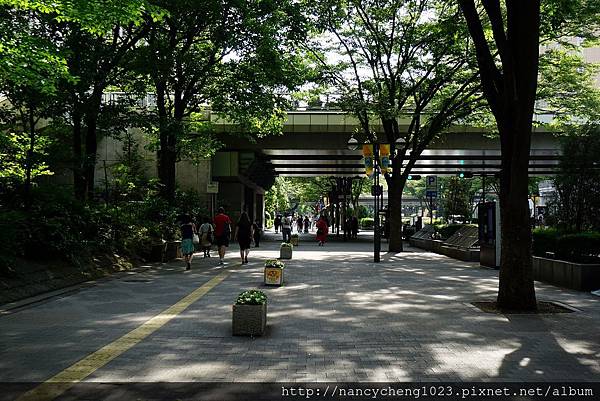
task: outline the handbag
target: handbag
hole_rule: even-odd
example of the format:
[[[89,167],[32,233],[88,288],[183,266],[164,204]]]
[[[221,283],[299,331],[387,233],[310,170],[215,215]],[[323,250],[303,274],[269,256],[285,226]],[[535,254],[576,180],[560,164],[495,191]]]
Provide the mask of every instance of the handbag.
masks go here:
[[[198,234],[194,233],[193,236],[193,243],[195,244],[199,244],[200,242]]]

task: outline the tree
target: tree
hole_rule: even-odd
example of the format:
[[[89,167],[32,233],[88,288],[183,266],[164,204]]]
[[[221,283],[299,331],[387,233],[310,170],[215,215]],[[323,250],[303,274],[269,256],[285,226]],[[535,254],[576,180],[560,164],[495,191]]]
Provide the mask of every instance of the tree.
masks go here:
[[[303,34],[297,5],[287,0],[265,2],[211,1],[158,1],[154,2],[168,12],[164,19],[150,22],[151,27],[146,44],[139,54],[140,71],[148,75],[156,94],[157,105],[155,112],[159,178],[163,186],[163,197],[172,201],[174,195],[176,163],[182,155],[181,144],[196,137],[198,145],[210,132],[210,123],[202,118],[209,109],[240,125],[240,132],[250,137],[280,132],[285,102],[280,93],[294,88],[299,82],[298,58],[290,49],[294,40],[300,40]],[[199,133],[195,130],[200,125],[206,132]]]
[[[10,71],[13,77],[19,76],[35,91],[55,95],[55,103],[68,105],[67,115],[72,127],[73,168],[75,195],[81,199],[92,197],[93,192],[98,136],[97,124],[102,105],[102,93],[114,80],[116,71],[125,56],[145,34],[147,26],[142,23],[142,17],[155,18],[161,13],[142,0],[90,2],[50,1],[41,0],[29,1],[3,0],[0,4],[5,7],[3,11],[23,20],[23,32],[0,46],[0,52],[10,55],[8,61],[0,64],[0,71]],[[62,113],[57,112],[53,117],[58,118]],[[3,64],[9,68],[2,68]]]
[[[315,3],[312,13],[318,16],[315,23],[319,34],[307,49],[316,64],[321,65],[325,82],[334,86],[336,91],[340,93],[339,104],[343,109],[352,113],[358,118],[362,135],[371,141],[379,140],[391,144],[393,173],[385,176],[389,191],[390,228],[389,251],[402,251],[402,195],[408,176],[422,152],[444,130],[482,106],[476,60],[470,59],[468,49],[468,33],[461,25],[457,25],[458,8],[451,1],[435,0],[374,1],[368,0],[345,1],[324,0]],[[376,125],[381,125],[381,138],[377,138],[374,131]],[[394,145],[400,137],[405,143],[397,150]],[[401,127],[404,120],[408,128]]]
[[[444,190],[441,197],[444,217],[448,221],[452,220],[455,216],[460,216],[463,222],[469,223],[473,213],[473,197],[480,187],[474,180],[468,179],[463,179],[456,177],[451,177],[446,181]]]
[[[554,180],[556,191],[555,197],[549,206],[549,214],[547,222],[552,223],[561,229],[570,232],[579,232],[587,230],[600,230],[600,129],[596,126],[586,126],[581,129],[570,131],[570,135],[563,139],[563,153],[559,171]]]
[[[288,182],[285,177],[277,177],[273,186],[266,192],[265,197],[265,209],[273,214],[273,217],[277,213],[289,209],[290,205],[289,197],[290,186]]]
[[[501,308],[533,310],[537,308],[531,264],[531,236],[527,198],[528,192],[528,169],[534,108],[538,83],[540,35],[555,41],[564,40],[565,35],[591,35],[598,22],[596,2],[578,1],[569,2],[548,0],[544,2],[545,20],[541,23],[540,0],[525,1],[509,0],[481,0],[482,11],[478,10],[474,0],[461,0],[459,3],[473,41],[485,96],[496,122],[501,142],[501,161],[500,198],[502,230],[502,250],[498,299]]]

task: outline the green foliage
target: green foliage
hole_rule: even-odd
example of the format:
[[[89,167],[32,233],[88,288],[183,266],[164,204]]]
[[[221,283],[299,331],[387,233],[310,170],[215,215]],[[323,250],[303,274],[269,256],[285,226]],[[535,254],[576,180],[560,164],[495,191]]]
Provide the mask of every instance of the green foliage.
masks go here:
[[[280,248],[293,248],[293,245],[291,243],[283,242],[282,242],[280,246]]]
[[[554,198],[549,204],[549,212],[546,223],[566,231],[578,232],[588,230],[600,230],[600,170],[599,166],[600,160],[600,128],[596,126],[586,126],[579,129],[566,131],[568,136],[563,140],[563,155],[561,160],[558,174],[554,177],[554,184],[556,191]]]
[[[473,180],[469,179],[463,179],[456,177],[451,177],[446,182],[441,201],[444,213],[444,217],[449,221],[458,216],[464,221],[469,221],[473,212],[472,200],[475,193],[479,188],[473,184]]]
[[[290,200],[289,195],[292,188],[287,178],[283,177],[277,177],[273,186],[265,193],[265,209],[274,216],[276,212],[281,212],[290,209]]]
[[[361,228],[366,229],[370,229],[374,228],[374,219],[370,217],[364,217],[366,218],[362,218],[359,220],[360,226]]]
[[[262,305],[267,303],[267,296],[262,291],[258,290],[249,290],[241,293],[238,297],[235,303],[237,305]]]
[[[25,240],[28,236],[27,216],[24,212],[0,209],[0,275],[8,275],[15,267],[16,257],[20,256],[24,253]]]
[[[577,263],[600,263],[600,232],[593,231],[574,233],[565,233],[555,229],[537,229],[533,231],[533,255],[541,257],[547,257],[546,252],[554,253],[554,258]]]
[[[281,261],[277,259],[269,259],[265,261],[265,267],[284,268],[285,266],[285,264]]]
[[[26,170],[29,159],[28,154],[30,146],[30,135],[23,133],[17,133],[11,132],[7,134],[0,132],[0,188],[7,190],[13,190],[23,184],[26,179]],[[35,142],[31,158],[31,178],[35,179],[39,177],[53,174],[44,158],[48,155],[48,149],[52,143],[52,139],[44,136],[38,138]]]
[[[370,212],[370,209],[363,205],[357,205],[359,206],[355,209],[356,215],[356,216],[359,220],[365,217],[368,217],[372,215],[373,214],[371,210]]]
[[[538,88],[537,98],[538,102],[537,113],[552,114],[553,118],[550,126],[558,131],[565,130],[567,126],[580,125],[582,120],[588,123],[598,123],[600,116],[600,90],[596,85],[596,78],[599,71],[599,65],[585,62],[582,53],[582,47],[576,50],[564,48],[558,49],[546,50],[540,57]]]

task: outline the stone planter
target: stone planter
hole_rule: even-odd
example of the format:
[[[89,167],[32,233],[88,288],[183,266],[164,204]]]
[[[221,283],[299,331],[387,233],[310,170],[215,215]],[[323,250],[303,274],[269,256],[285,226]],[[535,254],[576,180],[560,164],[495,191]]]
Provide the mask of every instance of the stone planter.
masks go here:
[[[582,291],[593,291],[600,288],[600,264],[582,264],[533,256],[532,260],[534,280],[545,282],[559,286]]]
[[[266,303],[261,305],[233,305],[232,314],[232,331],[234,336],[261,336],[265,333],[267,316],[267,307]]]
[[[164,259],[166,262],[171,261],[176,259],[180,256],[181,242],[182,241],[168,241],[166,244],[166,248],[165,252]]]
[[[280,249],[280,259],[292,259],[293,247],[287,246],[281,246]]]
[[[292,235],[291,238],[291,244],[294,246],[298,246],[299,242],[299,238],[298,235]]]
[[[281,286],[284,282],[284,268],[272,267],[264,267],[264,284],[271,286]]]

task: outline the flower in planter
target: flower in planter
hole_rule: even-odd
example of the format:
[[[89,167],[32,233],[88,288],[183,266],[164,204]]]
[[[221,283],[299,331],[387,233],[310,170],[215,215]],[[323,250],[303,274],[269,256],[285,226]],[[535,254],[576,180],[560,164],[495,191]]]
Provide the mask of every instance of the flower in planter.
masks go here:
[[[241,293],[238,297],[235,303],[237,305],[262,305],[267,303],[267,297],[262,291],[258,290],[249,290]]]
[[[286,247],[293,248],[293,245],[290,243],[283,242],[281,245],[281,247]]]
[[[293,234],[292,233],[291,238],[298,238],[299,237],[298,234]]]
[[[265,261],[265,267],[282,268],[286,267],[285,266],[285,264],[279,260],[275,259],[269,259]]]

